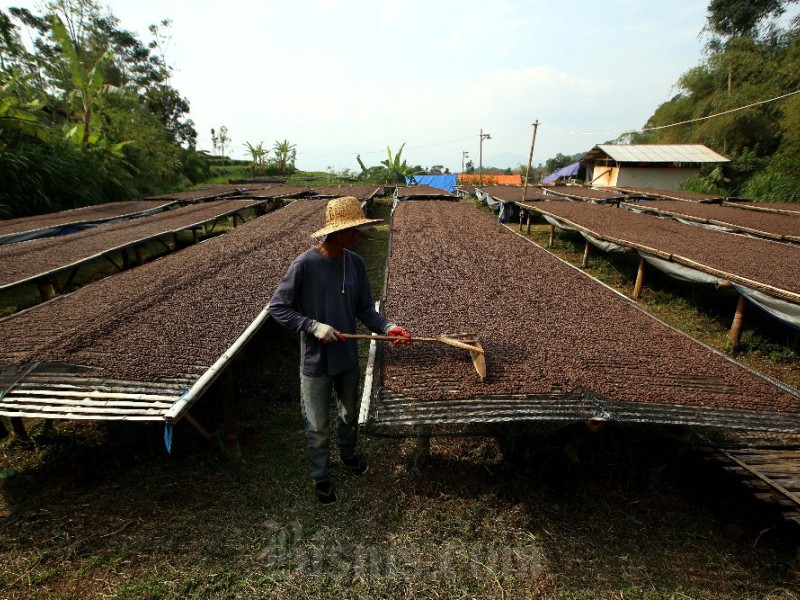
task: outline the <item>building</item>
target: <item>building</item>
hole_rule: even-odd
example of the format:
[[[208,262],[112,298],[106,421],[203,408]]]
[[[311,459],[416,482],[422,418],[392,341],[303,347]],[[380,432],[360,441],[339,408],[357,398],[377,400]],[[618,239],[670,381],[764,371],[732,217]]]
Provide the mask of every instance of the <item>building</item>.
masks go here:
[[[685,144],[663,145],[650,144],[638,145],[624,145],[602,144],[594,147],[581,158],[580,162],[587,165],[586,183],[596,187],[603,186],[625,186],[664,189],[677,189],[682,182],[691,177],[699,175],[701,165],[729,162],[729,160],[701,144]]]

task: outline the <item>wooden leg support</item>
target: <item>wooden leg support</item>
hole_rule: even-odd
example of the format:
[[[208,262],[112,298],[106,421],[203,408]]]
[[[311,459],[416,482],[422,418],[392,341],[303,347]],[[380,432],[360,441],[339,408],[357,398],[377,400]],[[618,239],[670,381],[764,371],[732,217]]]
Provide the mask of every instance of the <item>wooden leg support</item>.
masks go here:
[[[238,427],[236,419],[235,402],[235,397],[232,367],[225,368],[220,378],[223,400],[223,406],[227,449],[234,458],[241,458],[241,449],[238,438]]]
[[[550,234],[548,248],[552,248],[554,243],[555,227],[554,225],[550,225]]]
[[[685,456],[687,449],[691,443],[696,428],[692,426],[681,426],[681,432],[678,439],[680,445],[676,453],[676,460],[683,460]]]
[[[10,421],[15,437],[16,438],[22,441],[27,441],[30,439],[26,429],[23,421],[21,417],[11,417]]]
[[[189,423],[204,437],[209,440],[213,439],[211,433],[188,412],[184,416]]]
[[[633,299],[638,300],[640,296],[642,288],[645,273],[645,269],[646,261],[641,257],[640,261],[633,293]]]
[[[728,336],[732,346],[733,351],[738,350],[742,331],[744,314],[747,301],[743,295],[740,295],[737,306],[732,325]]]
[[[531,223],[531,213],[529,212],[527,212],[527,229],[526,233],[529,235],[530,235]]]
[[[431,425],[423,425],[418,427],[413,457],[415,465],[419,466],[424,465],[428,461],[430,454],[430,449]]]
[[[585,244],[585,247],[582,261],[581,266],[582,268],[586,268],[588,264],[588,261],[590,249],[590,242],[587,240]]]
[[[0,420],[0,440],[6,438],[9,434],[9,432],[3,420]]]
[[[53,299],[56,295],[55,287],[52,280],[48,280],[39,282],[38,285],[40,295],[43,302]]]

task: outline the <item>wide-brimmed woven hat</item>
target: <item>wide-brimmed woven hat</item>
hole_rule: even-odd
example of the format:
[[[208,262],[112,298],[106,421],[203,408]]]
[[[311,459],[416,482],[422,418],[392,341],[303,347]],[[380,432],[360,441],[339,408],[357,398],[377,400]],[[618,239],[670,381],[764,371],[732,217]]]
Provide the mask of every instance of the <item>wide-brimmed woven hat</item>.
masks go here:
[[[321,237],[334,232],[356,227],[363,227],[383,222],[383,219],[366,219],[360,204],[356,197],[350,196],[346,196],[329,201],[326,208],[326,226],[310,235],[313,237]]]

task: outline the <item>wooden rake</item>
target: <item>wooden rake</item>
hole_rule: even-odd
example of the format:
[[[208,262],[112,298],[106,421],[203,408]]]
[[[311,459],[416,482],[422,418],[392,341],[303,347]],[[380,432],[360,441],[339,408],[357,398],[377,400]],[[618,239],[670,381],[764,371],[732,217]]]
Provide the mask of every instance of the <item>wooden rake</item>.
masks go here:
[[[480,342],[475,334],[466,333],[441,335],[434,337],[414,337],[406,338],[395,336],[368,334],[350,334],[340,333],[341,336],[347,339],[363,339],[385,341],[391,341],[406,340],[410,342],[420,342],[439,343],[455,347],[469,351],[476,371],[480,377],[481,381],[485,381],[486,373],[485,352]]]

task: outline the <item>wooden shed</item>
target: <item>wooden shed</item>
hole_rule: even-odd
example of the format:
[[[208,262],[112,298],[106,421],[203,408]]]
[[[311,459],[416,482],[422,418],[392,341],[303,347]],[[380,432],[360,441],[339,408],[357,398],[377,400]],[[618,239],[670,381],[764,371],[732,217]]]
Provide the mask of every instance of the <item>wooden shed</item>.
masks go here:
[[[663,189],[678,189],[681,182],[700,173],[700,168],[703,164],[728,162],[730,160],[701,144],[685,144],[663,145],[650,144],[638,145],[624,145],[602,144],[594,147],[581,158],[581,163],[587,164],[587,182],[593,186],[632,186]]]

